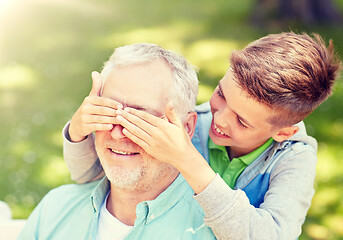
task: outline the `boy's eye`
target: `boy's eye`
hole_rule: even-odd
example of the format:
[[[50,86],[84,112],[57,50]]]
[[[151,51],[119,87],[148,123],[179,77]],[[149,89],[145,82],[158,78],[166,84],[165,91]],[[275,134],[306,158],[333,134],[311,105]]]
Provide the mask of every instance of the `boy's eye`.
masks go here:
[[[223,98],[223,95],[220,89],[218,88],[217,92],[216,92],[218,96]]]
[[[236,119],[239,126],[245,128],[249,128],[243,123],[242,122],[238,117],[237,117]]]

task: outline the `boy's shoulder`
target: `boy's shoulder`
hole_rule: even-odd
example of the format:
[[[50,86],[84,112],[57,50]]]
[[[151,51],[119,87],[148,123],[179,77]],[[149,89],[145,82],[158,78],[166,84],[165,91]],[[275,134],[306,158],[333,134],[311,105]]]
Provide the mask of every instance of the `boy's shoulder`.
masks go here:
[[[205,132],[204,136],[208,135],[208,132],[212,118],[211,108],[209,102],[206,102],[196,106],[195,109],[196,112],[198,117],[197,122],[196,128],[199,129],[200,127],[200,130]]]
[[[315,165],[317,160],[316,156],[317,152],[317,141],[311,136],[307,135],[305,125],[303,122],[298,122],[300,123],[294,125],[299,127],[299,131],[293,136],[289,139],[279,143],[275,143],[261,158],[270,160],[268,161],[270,166],[276,166],[276,163],[281,161],[284,162],[288,159],[292,160],[300,161],[300,160],[304,163],[311,165]]]
[[[211,109],[210,106],[209,102],[205,102],[201,104],[196,106],[195,109],[195,111],[199,114],[209,113]]]
[[[316,153],[318,145],[316,139],[311,136],[308,135],[306,129],[305,123],[302,121],[298,123],[294,125],[298,127],[299,127],[299,131],[295,134],[288,140],[284,143],[282,143],[287,145],[290,141],[292,147],[302,148],[306,148],[313,149]]]

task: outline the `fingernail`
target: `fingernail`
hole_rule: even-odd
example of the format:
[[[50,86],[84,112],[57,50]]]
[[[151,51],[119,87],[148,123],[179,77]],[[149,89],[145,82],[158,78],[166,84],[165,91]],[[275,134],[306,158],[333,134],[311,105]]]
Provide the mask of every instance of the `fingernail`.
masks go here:
[[[129,112],[129,108],[125,107],[127,108],[124,108],[124,111]]]
[[[117,107],[117,108],[121,108],[122,110],[123,106],[122,104],[118,104]]]
[[[117,109],[116,111],[116,115],[117,114],[121,115],[122,114],[122,110],[121,109]]]

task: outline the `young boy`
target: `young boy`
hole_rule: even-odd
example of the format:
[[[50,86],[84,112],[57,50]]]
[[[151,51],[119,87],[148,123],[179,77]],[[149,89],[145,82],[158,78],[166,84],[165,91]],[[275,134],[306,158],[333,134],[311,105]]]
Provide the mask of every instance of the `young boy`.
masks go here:
[[[105,117],[102,110],[110,108],[109,104],[92,103],[88,101],[82,104],[64,130],[65,140],[64,156],[71,171],[73,179],[80,183],[90,181],[103,175],[94,149],[92,131],[104,130],[105,126],[109,128],[111,124],[121,124],[124,128],[123,133],[152,156],[162,159],[177,168],[197,194],[195,198],[205,211],[205,223],[210,226],[218,239],[296,239],[299,235],[314,193],[313,185],[315,173],[317,142],[311,137],[307,136],[302,120],[318,107],[331,93],[340,65],[339,60],[335,57],[332,42],[327,49],[323,40],[317,34],[312,38],[305,34],[299,35],[291,32],[266,36],[250,44],[241,51],[235,51],[231,57],[231,66],[219,84],[210,100],[210,104],[206,103],[197,107],[198,119],[196,132],[191,142],[184,137],[184,131],[172,109],[166,111],[169,122],[131,108],[124,112],[116,107],[116,117]],[[97,123],[81,121],[88,115],[99,115]],[[98,107],[97,111],[88,111],[90,105]]]

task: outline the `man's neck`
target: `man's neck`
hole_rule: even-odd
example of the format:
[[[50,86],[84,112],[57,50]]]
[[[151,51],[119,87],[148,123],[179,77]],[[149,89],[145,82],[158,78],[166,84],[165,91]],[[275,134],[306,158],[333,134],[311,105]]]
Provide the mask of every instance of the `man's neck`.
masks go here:
[[[176,172],[169,177],[159,180],[153,183],[153,186],[144,190],[140,190],[134,189],[130,190],[117,187],[111,183],[111,189],[106,205],[108,211],[120,221],[126,225],[133,226],[136,218],[136,207],[140,202],[153,200],[159,196],[163,191],[167,189],[180,173]]]

